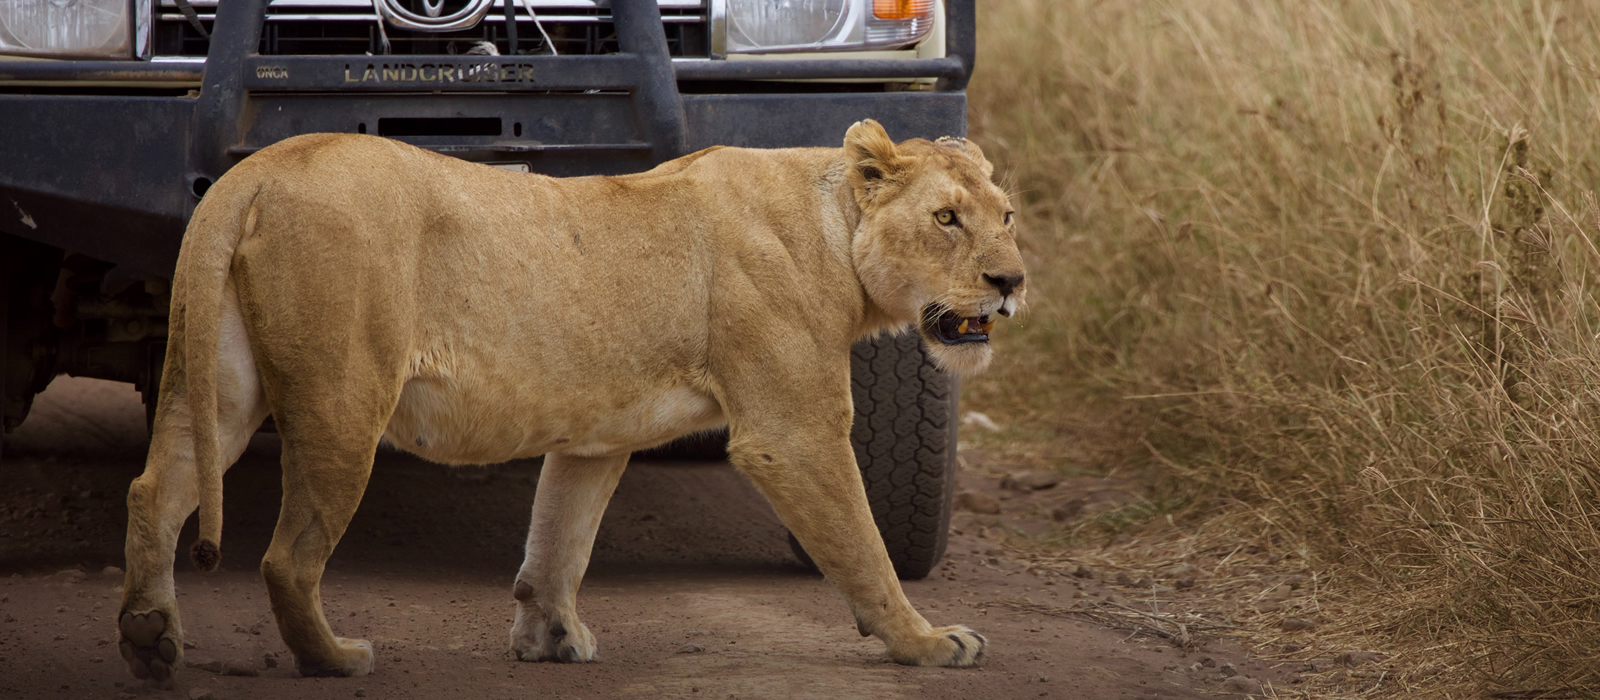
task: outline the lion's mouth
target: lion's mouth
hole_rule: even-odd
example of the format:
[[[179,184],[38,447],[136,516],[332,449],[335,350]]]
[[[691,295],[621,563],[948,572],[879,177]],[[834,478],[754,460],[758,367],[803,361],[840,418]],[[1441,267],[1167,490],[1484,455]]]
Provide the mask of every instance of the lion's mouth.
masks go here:
[[[944,345],[956,345],[972,343],[988,343],[989,333],[996,323],[987,315],[976,317],[963,317],[949,311],[938,313],[936,309],[929,307],[924,312],[923,324],[928,333]]]

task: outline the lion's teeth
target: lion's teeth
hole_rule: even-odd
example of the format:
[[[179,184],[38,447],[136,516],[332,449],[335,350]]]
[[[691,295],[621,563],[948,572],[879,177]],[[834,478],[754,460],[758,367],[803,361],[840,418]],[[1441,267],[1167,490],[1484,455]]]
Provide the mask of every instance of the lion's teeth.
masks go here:
[[[958,333],[964,334],[967,333],[968,324],[968,320],[963,319],[960,324],[958,328]]]
[[[987,334],[991,331],[995,324],[994,320],[986,323],[983,323],[980,327],[983,333]]]

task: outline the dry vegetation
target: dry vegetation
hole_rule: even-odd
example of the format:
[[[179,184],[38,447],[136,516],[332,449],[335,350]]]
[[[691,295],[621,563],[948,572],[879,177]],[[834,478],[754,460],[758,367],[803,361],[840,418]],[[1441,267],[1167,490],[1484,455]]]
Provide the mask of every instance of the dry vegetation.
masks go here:
[[[1021,328],[1006,330],[995,371],[966,388],[967,403],[1004,420],[1012,450],[1050,455],[1041,445],[1075,447],[1069,468],[1102,469],[1137,461],[1160,475],[1155,497],[1124,530],[1169,539],[1224,531],[1295,554],[1331,595],[1351,602],[1321,629],[1390,653],[1392,676],[1363,690],[1378,695],[1600,696],[1600,203],[1600,4],[1585,1],[1255,0],[1186,3],[1133,0],[987,0],[980,4],[980,68],[971,90],[973,135],[1016,185],[1030,267],[1031,308]]]

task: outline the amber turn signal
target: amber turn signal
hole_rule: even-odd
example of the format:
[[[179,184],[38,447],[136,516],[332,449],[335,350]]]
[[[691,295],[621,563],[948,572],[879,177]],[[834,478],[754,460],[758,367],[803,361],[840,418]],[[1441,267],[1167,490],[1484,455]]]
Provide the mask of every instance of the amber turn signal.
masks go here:
[[[873,0],[873,14],[877,19],[894,20],[904,20],[930,16],[933,8],[933,0]]]

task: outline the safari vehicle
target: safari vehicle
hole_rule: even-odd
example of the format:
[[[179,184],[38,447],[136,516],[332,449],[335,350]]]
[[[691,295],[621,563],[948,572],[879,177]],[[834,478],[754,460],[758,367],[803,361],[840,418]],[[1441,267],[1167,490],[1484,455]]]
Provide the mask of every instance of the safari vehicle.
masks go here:
[[[211,184],[241,159],[284,138],[311,132],[372,133],[467,160],[517,170],[561,176],[636,172],[710,145],[757,147],[838,146],[852,122],[874,117],[897,139],[965,135],[965,87],[974,58],[974,0],[215,0],[8,0],[0,5],[0,401],[6,433],[26,420],[33,397],[61,373],[134,383],[152,411],[165,351],[170,284],[186,221]],[[944,553],[954,484],[957,383],[930,364],[915,333],[859,343],[853,353],[854,445],[873,512],[899,575],[925,577]]]

